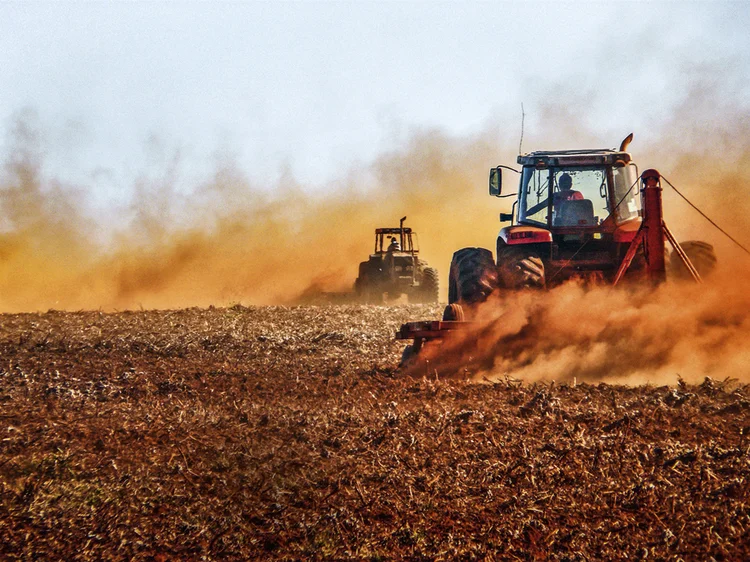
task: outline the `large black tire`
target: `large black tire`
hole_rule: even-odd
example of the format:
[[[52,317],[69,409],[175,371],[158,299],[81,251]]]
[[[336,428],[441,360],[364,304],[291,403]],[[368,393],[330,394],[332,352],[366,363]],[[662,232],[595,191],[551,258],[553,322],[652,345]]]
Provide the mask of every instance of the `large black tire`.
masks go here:
[[[382,284],[377,281],[379,280],[373,280],[367,277],[361,277],[356,279],[354,288],[358,301],[364,304],[382,304],[384,300],[383,297],[384,292]]]
[[[434,303],[438,302],[439,285],[438,272],[433,268],[427,267],[423,269],[422,278],[417,294],[419,302],[428,303]]]
[[[688,241],[680,243],[680,246],[702,278],[709,276],[715,268],[717,263],[717,258],[713,246],[708,243],[700,241]],[[692,276],[677,252],[673,250],[670,255],[669,261],[668,276],[673,279],[678,280],[692,280]]]
[[[366,292],[365,299],[365,303],[367,304],[382,305],[385,301],[384,292],[376,288],[372,288]]]
[[[545,271],[544,264],[539,255],[529,249],[522,246],[507,246],[498,250],[497,267],[501,285],[506,289],[515,290],[527,288],[545,288]]]
[[[451,264],[449,280],[449,303],[457,303],[474,304],[482,302],[498,287],[498,275],[491,251],[481,248],[464,248],[454,253]]]
[[[385,284],[379,262],[370,260],[372,261],[362,262],[359,267],[359,275],[355,281],[354,288],[356,294],[359,302],[367,304],[382,304],[384,300],[383,297],[385,290]]]

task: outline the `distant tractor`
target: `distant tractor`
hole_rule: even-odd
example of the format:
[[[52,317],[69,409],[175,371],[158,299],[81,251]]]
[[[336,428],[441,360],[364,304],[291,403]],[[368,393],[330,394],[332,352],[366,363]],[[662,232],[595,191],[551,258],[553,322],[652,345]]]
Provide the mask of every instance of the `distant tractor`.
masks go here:
[[[426,262],[418,258],[418,249],[413,238],[417,235],[408,227],[403,227],[406,217],[402,217],[398,228],[377,228],[375,232],[375,242],[374,253],[370,255],[368,260],[359,264],[359,274],[354,286],[356,295],[361,302],[373,304],[382,304],[386,295],[389,300],[395,299],[406,293],[410,302],[433,303],[438,302],[438,273],[434,268],[428,267]]]

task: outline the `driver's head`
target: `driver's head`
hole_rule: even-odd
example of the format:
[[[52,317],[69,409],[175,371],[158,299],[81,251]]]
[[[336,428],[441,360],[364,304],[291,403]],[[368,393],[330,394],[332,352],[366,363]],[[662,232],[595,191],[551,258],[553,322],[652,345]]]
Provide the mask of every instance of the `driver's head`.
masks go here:
[[[570,190],[572,187],[572,179],[570,175],[566,173],[564,173],[559,177],[558,184],[561,190]]]

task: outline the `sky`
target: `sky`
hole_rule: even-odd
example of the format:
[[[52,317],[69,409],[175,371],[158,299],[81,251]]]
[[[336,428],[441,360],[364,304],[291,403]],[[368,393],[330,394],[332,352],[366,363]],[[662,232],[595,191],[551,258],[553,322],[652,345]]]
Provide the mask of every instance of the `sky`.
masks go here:
[[[230,160],[257,183],[271,185],[285,175],[309,189],[322,189],[350,170],[404,144],[415,132],[434,129],[460,138],[493,126],[502,137],[520,141],[523,103],[525,150],[538,149],[561,120],[575,120],[611,147],[633,129],[648,138],[649,128],[668,119],[685,94],[685,77],[706,67],[727,69],[722,87],[733,89],[737,100],[750,100],[750,7],[744,2],[193,2],[4,2],[0,4],[0,66],[3,70],[0,123],[7,132],[21,114],[45,133],[42,144],[46,172],[65,182],[86,186],[96,202],[127,200],[141,175],[174,162],[187,184],[211,174],[218,162]],[[2,144],[6,154],[14,141],[6,134]]]
[[[419,236],[421,256],[440,271],[442,299],[447,296],[447,273],[453,251],[466,246],[494,248],[499,213],[511,211],[512,200],[487,196],[487,170],[498,164],[514,165],[518,151],[615,147],[632,131],[636,137],[630,149],[641,170],[656,167],[705,211],[745,243],[750,206],[750,6],[749,2],[367,2],[104,2],[0,2],[0,312],[57,309],[112,309],[286,303],[316,292],[351,289],[359,263],[371,251],[373,228],[395,225],[404,214]],[[725,256],[733,247],[673,193],[664,191],[665,216],[679,240],[707,239]]]

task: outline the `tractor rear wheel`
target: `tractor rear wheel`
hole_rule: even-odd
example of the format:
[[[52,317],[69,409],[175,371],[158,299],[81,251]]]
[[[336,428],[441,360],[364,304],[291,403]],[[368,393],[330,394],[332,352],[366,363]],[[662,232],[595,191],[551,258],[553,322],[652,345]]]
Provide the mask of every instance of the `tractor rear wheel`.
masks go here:
[[[359,302],[366,304],[382,304],[384,300],[383,297],[386,287],[384,276],[381,270],[382,264],[380,260],[371,260],[360,263],[359,270],[359,275],[355,281],[354,289]]]
[[[382,286],[378,281],[364,277],[362,278],[357,278],[355,282],[355,293],[359,302],[366,304],[383,304],[383,294],[384,292]]]
[[[497,269],[490,251],[482,248],[464,248],[454,253],[450,268],[449,285],[449,303],[459,302],[469,304],[483,302],[498,286],[498,280]]]
[[[526,288],[545,288],[545,269],[543,261],[534,251],[521,247],[508,246],[498,250],[497,266],[501,284],[504,288],[514,290]]]
[[[686,241],[679,244],[701,277],[706,277],[710,275],[716,267],[717,259],[713,246],[708,243],[700,241]],[[677,252],[673,250],[670,255],[669,262],[669,274],[673,279],[682,280],[692,280],[692,276]]]

